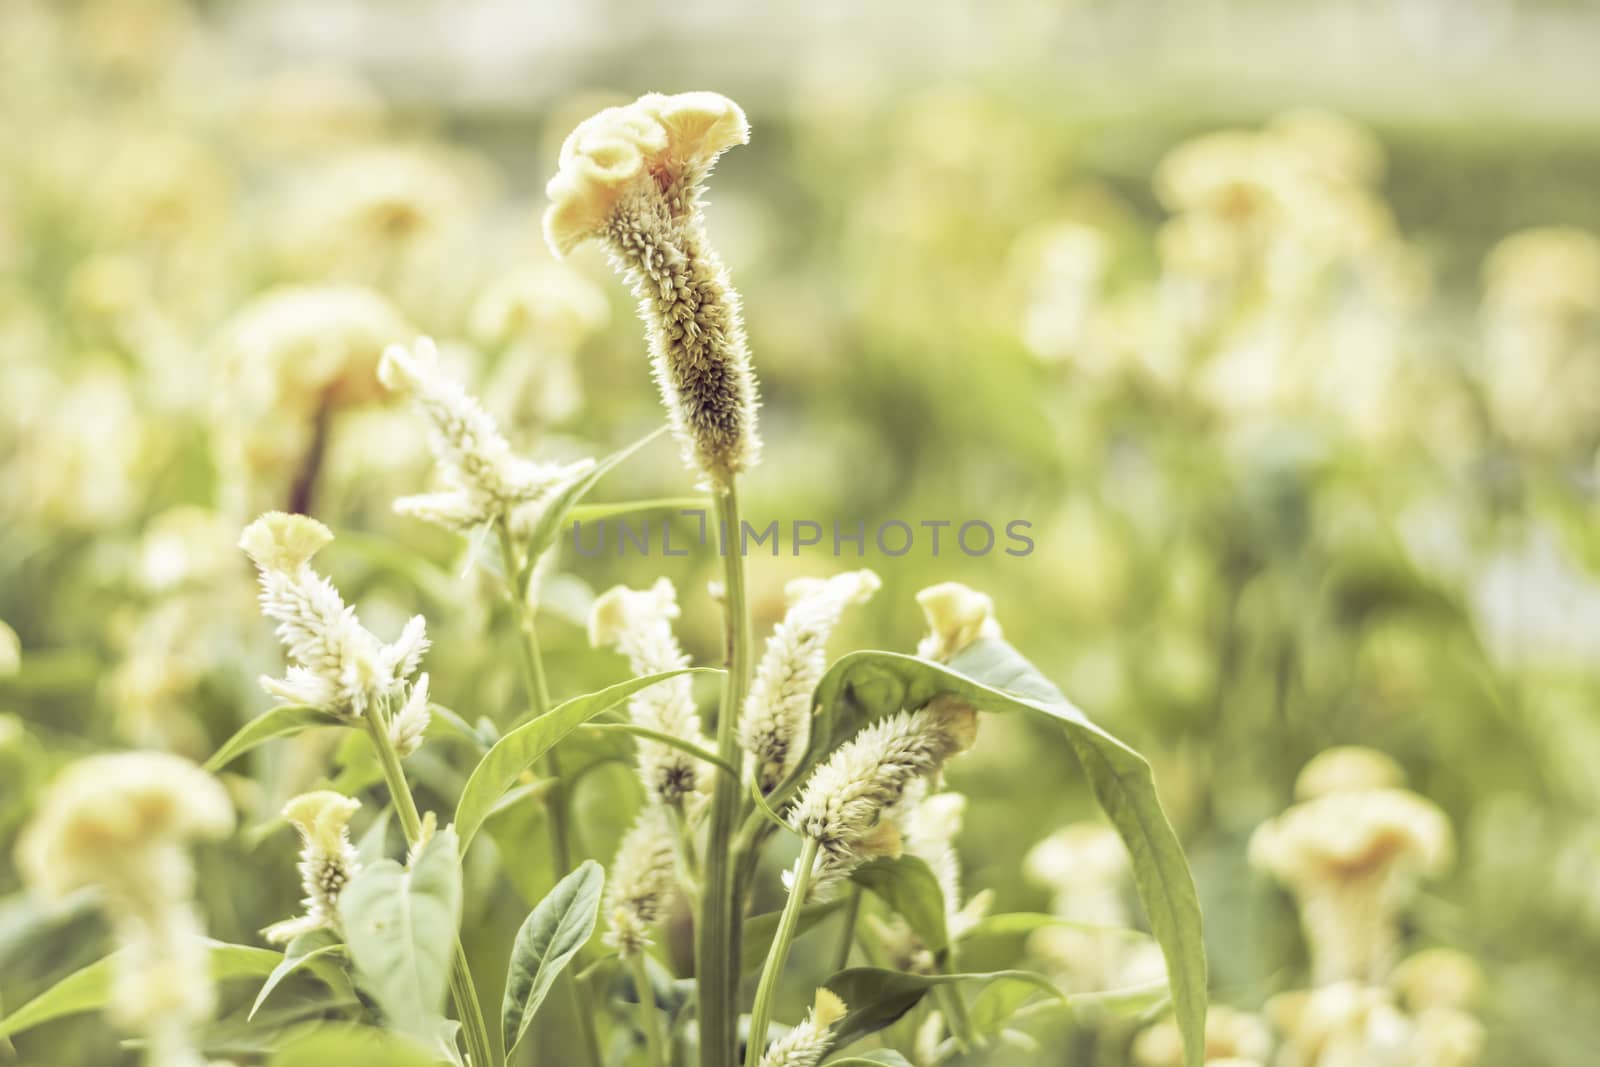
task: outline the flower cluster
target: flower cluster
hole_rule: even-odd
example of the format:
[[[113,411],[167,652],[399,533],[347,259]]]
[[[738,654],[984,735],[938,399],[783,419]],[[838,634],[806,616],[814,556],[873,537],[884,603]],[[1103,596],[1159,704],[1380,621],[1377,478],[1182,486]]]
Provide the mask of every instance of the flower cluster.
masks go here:
[[[318,791],[297,796],[284,807],[283,815],[298,831],[302,844],[298,866],[304,893],[305,915],[272,925],[264,933],[267,941],[286,944],[304,933],[338,925],[338,898],[344,887],[359,870],[360,865],[349,836],[349,822],[360,806],[359,801],[333,791]]]
[[[667,810],[658,804],[649,804],[642,809],[619,846],[606,887],[604,913],[608,927],[604,941],[625,956],[635,955],[650,944],[650,930],[663,919],[677,891],[676,854]]]
[[[278,623],[277,632],[286,649],[290,663],[284,679],[262,678],[262,686],[275,697],[351,717],[361,717],[376,701],[385,701],[404,688],[428,648],[423,617],[413,616],[396,642],[385,644],[363,627],[331,583],[311,569],[310,560],[333,536],[323,524],[304,516],[273,512],[260,517],[246,528],[239,543],[259,569],[261,611]],[[415,721],[426,712],[426,682],[412,688],[411,697],[421,690],[422,704],[410,707],[408,733],[417,733]]]

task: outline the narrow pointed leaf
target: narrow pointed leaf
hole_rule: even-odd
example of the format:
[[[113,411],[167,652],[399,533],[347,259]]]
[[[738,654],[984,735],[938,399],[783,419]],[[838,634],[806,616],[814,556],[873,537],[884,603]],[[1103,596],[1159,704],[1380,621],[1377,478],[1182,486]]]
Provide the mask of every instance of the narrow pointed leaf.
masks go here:
[[[560,881],[529,915],[517,933],[508,970],[502,1009],[503,1044],[508,1055],[520,1043],[558,975],[567,966],[593,933],[602,899],[605,873],[599,864],[589,859]]]
[[[116,953],[71,974],[0,1021],[0,1038],[6,1038],[46,1022],[66,1016],[102,1010],[108,1001]],[[206,943],[213,977],[217,980],[267,976],[281,960],[281,954],[270,949],[224,943],[207,939]]]
[[[686,668],[655,674],[618,683],[598,692],[573,698],[535,719],[510,730],[494,744],[473,770],[459,799],[454,823],[463,851],[468,847],[499,799],[515,782],[519,775],[581,724],[615,706],[642,689],[677,675],[707,669],[703,668]]]
[[[277,705],[247,723],[223,744],[204,766],[207,771],[215,772],[251,750],[272,739],[294,735],[312,727],[347,725],[343,719],[319,708],[306,705]]]
[[[982,986],[1004,983],[1023,986],[1065,1002],[1068,998],[1045,976],[1021,970],[939,975],[915,974],[863,966],[839,972],[827,980],[826,987],[839,996],[846,1006],[847,1014],[832,1028],[834,1047],[843,1048],[857,1040],[892,1024],[916,1006],[931,989],[942,985],[973,984]]]
[[[664,427],[607,456],[554,491],[547,500],[530,537],[527,558],[532,562],[554,544],[570,512],[604,475],[666,431]]]
[[[343,946],[338,937],[332,930],[324,928],[312,931],[295,938],[286,946],[282,959],[267,978],[251,1007],[248,1018],[254,1018],[271,992],[286,979],[297,971],[318,961],[342,952]]]

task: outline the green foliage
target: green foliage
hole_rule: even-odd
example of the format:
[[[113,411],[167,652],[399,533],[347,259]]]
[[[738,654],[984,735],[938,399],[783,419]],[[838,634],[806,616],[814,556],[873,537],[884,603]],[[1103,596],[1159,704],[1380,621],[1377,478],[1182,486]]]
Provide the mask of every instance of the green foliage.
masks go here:
[[[503,1042],[508,1054],[519,1045],[556,979],[588,941],[594,929],[601,904],[605,878],[604,869],[595,861],[586,861],[564,879],[532,911],[519,930],[514,943],[506,981],[502,1013]]]

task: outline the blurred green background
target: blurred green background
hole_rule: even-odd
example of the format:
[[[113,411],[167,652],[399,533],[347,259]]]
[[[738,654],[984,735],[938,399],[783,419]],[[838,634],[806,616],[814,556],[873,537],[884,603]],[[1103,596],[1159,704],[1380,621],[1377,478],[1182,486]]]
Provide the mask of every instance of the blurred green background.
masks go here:
[[[0,682],[0,854],[7,855],[40,785],[75,755],[131,745],[204,756],[268,701],[252,680],[278,663],[234,538],[259,509],[303,504],[338,533],[327,567],[376,632],[425,612],[435,698],[469,717],[508,718],[517,688],[509,631],[468,546],[390,513],[393,497],[421,490],[429,464],[419,426],[370,381],[381,345],[429,332],[521,446],[567,456],[608,452],[652,430],[660,417],[629,298],[594,250],[554,266],[537,227],[559,140],[584,115],[647,90],[717,89],[745,105],[755,133],[714,175],[709,224],[744,297],[762,395],[765,458],[744,489],[752,521],[1031,521],[1032,555],[788,553],[751,560],[758,629],[778,619],[787,578],[871,565],[885,589],[842,629],[835,646],[914,647],[918,588],[957,579],[991,594],[1006,634],[1100,722],[1148,755],[1200,883],[1217,1000],[1247,1008],[1303,982],[1306,958],[1290,900],[1246,865],[1249,832],[1288,803],[1298,768],[1329,744],[1363,744],[1391,753],[1455,824],[1459,859],[1408,916],[1408,944],[1464,948],[1489,969],[1487,1065],[1587,1065],[1600,1045],[1600,541],[1594,521],[1600,410],[1599,7],[1586,3],[1201,3],[835,4],[761,12],[742,5],[5,2],[0,21],[0,614],[19,636],[21,659]],[[1070,755],[1053,730],[1001,719],[949,777],[971,799],[961,844],[969,887],[993,887],[1001,910],[1046,910],[1049,894],[1021,872],[1032,844],[1093,808]],[[293,910],[292,838],[272,823],[281,801],[319,778],[333,752],[299,742],[260,752],[227,779],[253,832],[203,857],[203,901],[214,936],[240,941]],[[585,559],[567,552],[543,609],[557,697],[620,678],[620,660],[588,649],[581,621],[594,590],[669,573],[685,599],[684,644],[703,663],[719,657],[713,558]],[[104,950],[105,932],[82,913],[43,918],[0,863],[0,1002],[13,1006]],[[515,888],[470,871],[468,947],[493,975],[544,872],[527,858]],[[22,1063],[116,1063],[113,1031],[79,1018],[24,1036]],[[631,775],[612,765],[582,787],[590,853],[608,856],[637,796]],[[600,499],[687,495],[692,480],[663,441],[606,479]],[[437,808],[454,798],[466,761],[443,746],[415,764]],[[598,319],[541,293],[604,294]],[[1089,1063],[1067,1040],[1037,1062]]]

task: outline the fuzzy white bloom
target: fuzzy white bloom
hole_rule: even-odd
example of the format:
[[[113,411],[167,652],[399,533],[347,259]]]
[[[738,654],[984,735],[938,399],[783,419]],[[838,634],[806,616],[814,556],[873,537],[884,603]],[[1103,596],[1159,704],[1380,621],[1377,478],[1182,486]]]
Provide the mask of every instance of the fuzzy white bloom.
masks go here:
[[[396,641],[386,645],[364,628],[332,584],[309,567],[312,556],[333,539],[325,525],[304,516],[270,512],[253,521],[243,532],[239,545],[258,566],[262,613],[278,622],[277,631],[291,661],[284,679],[262,679],[263,688],[283,700],[315,706],[338,714],[361,716],[374,701],[397,692],[417,669],[428,646],[423,617],[414,615]]]
[[[925,589],[917,594],[917,601],[924,613],[930,632],[918,645],[917,655],[925,659],[946,662],[967,646],[980,639],[997,639],[1002,636],[1000,627],[993,614],[993,602],[988,596],[957,582],[946,582]]]
[[[441,492],[403,498],[395,503],[397,511],[458,530],[468,529],[509,514],[523,505],[534,503],[593,463],[587,460],[576,464],[538,463],[515,456],[491,415],[457,383],[439,370],[437,350],[431,338],[419,338],[411,349],[394,344],[385,351],[377,372],[384,386],[407,396],[432,424],[431,446],[447,489]]]
[[[784,589],[790,608],[768,641],[739,721],[739,739],[749,767],[763,793],[768,793],[795,769],[809,745],[813,694],[826,669],[827,640],[848,605],[864,603],[882,584],[871,570],[859,570],[824,579],[804,578],[791,581]]]
[[[628,106],[603,110],[580,124],[562,145],[558,172],[546,187],[551,203],[543,222],[551,250],[562,257],[586,240],[600,239],[639,297],[656,379],[686,460],[706,473],[712,485],[722,488],[757,459],[756,390],[738,295],[705,232],[700,205],[702,186],[717,158],[730,147],[748,142],[749,126],[740,107],[714,92],[695,92],[673,95],[647,94]]]
[[[1470,956],[1458,950],[1447,948],[1431,948],[1413,954],[1396,967],[1390,983],[1408,1012],[1418,1014],[1431,1008],[1468,1008],[1481,997],[1487,979],[1482,966]]]
[[[590,643],[596,647],[614,647],[628,658],[632,672],[640,676],[683,668],[690,664],[671,628],[680,613],[671,581],[663,577],[648,589],[636,590],[618,585],[600,596],[592,604],[588,627]],[[634,696],[629,703],[630,716],[637,725],[698,744],[703,743],[700,718],[687,674],[654,684]],[[693,756],[674,747],[643,739],[638,744],[638,772],[651,797],[665,804],[679,804],[699,787],[703,767]]]
[[[604,941],[627,957],[639,952],[651,943],[650,930],[664,917],[676,891],[677,875],[673,830],[666,809],[651,803],[641,811],[620,843],[605,891],[604,913],[608,926]]]
[[[1285,1038],[1277,1061],[1280,1067],[1431,1067],[1410,1057],[1413,1027],[1393,1002],[1389,989],[1352,982],[1339,982],[1308,991],[1281,994],[1268,1001],[1265,1012]]]
[[[1317,795],[1258,827],[1250,842],[1250,861],[1256,868],[1271,873],[1295,893],[1311,947],[1315,984],[1322,985],[1342,980],[1376,982],[1384,978],[1394,960],[1400,914],[1414,896],[1422,878],[1440,873],[1453,856],[1450,825],[1441,811],[1425,798],[1398,788],[1357,788]],[[1327,774],[1334,781],[1346,776]]]
[[[349,833],[349,821],[360,806],[359,801],[332,791],[316,791],[293,798],[283,809],[283,816],[298,830],[302,843],[298,867],[304,893],[305,915],[272,925],[263,932],[269,942],[286,943],[303,934],[326,927],[338,927],[338,896],[360,867]]]
[[[403,705],[390,721],[388,733],[392,743],[401,759],[411,755],[418,749],[431,722],[431,713],[429,709],[429,675],[423,671],[412,686]]]
[[[831,1046],[830,1028],[847,1014],[847,1006],[836,994],[826,989],[818,989],[812,1008],[805,1019],[767,1049],[760,1061],[760,1067],[816,1067]]]
[[[114,957],[108,1011],[114,1020],[146,1038],[153,1062],[187,1065],[195,1061],[190,1032],[215,1010],[215,994],[201,924],[193,906],[194,870],[186,847],[194,840],[224,837],[235,826],[232,805],[221,784],[189,761],[162,753],[130,752],[86,758],[68,767],[44,795],[35,818],[18,843],[18,866],[30,888],[54,899],[88,885],[102,888],[102,904],[121,949]]]
[[[1220,1064],[1265,1064],[1272,1051],[1272,1040],[1266,1024],[1260,1017],[1222,1005],[1212,1005],[1207,1012],[1205,1031],[1205,1063],[1214,1067]],[[1165,1019],[1140,1034],[1133,1047],[1133,1059],[1137,1067],[1182,1067],[1185,1061],[1182,1037],[1174,1020]]]
[[[938,774],[947,760],[971,746],[977,731],[977,713],[970,705],[949,696],[940,696],[918,711],[901,711],[869,724],[839,748],[809,778],[794,809],[792,821],[799,831],[819,844],[813,873],[812,892],[821,895],[861,864],[877,856],[900,854],[903,837],[893,818],[896,808],[916,781]]]

